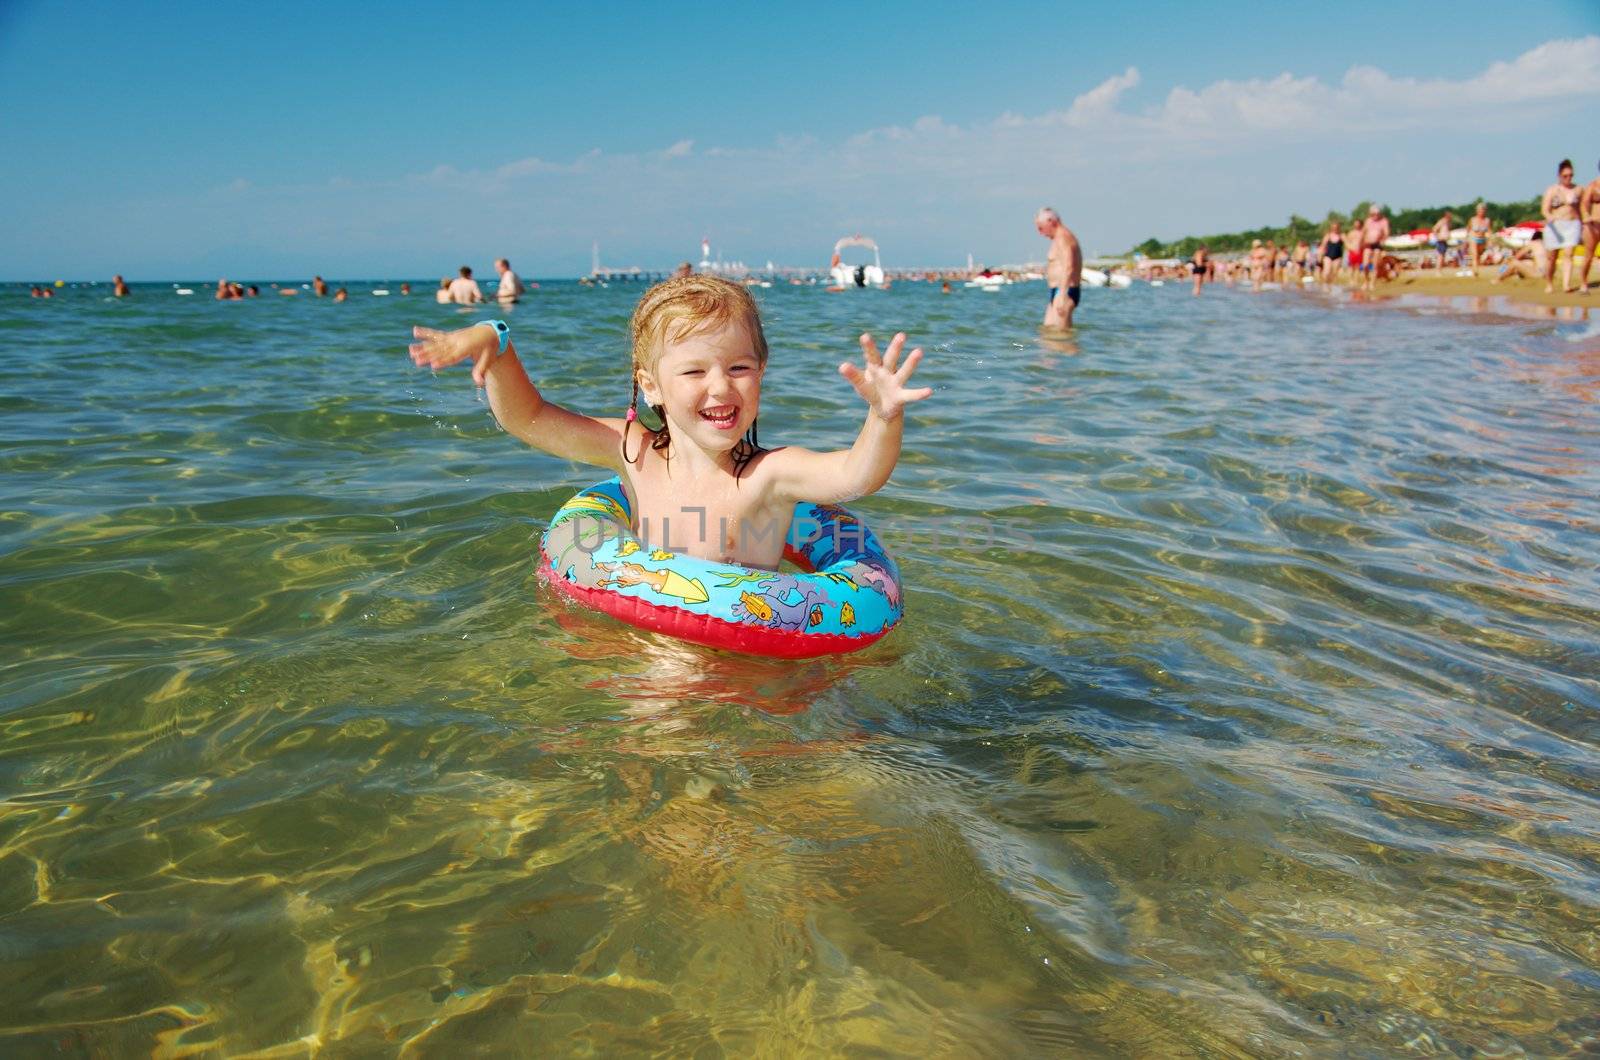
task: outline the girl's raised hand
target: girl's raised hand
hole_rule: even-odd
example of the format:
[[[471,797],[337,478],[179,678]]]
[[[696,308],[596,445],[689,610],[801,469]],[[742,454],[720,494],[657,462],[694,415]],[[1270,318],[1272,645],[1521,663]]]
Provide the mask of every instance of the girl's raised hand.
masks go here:
[[[838,370],[882,419],[890,420],[900,415],[905,404],[926,399],[933,394],[932,387],[909,389],[905,385],[923,356],[922,348],[913,349],[900,363],[900,353],[906,341],[905,333],[896,333],[881,356],[871,334],[863,333],[860,338],[865,364],[860,368],[849,362],[842,363]]]
[[[492,328],[473,326],[455,331],[446,332],[420,326],[413,326],[413,341],[408,348],[413,363],[437,371],[470,358],[474,361],[473,380],[480,387],[485,386],[485,375],[498,349],[498,336]]]

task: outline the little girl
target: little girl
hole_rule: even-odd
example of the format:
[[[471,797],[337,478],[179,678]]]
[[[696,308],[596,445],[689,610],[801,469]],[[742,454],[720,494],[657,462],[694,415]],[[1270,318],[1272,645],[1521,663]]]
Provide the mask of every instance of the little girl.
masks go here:
[[[526,443],[561,457],[619,471],[636,520],[633,530],[647,546],[760,569],[777,570],[796,503],[843,503],[875,492],[888,481],[901,450],[904,405],[930,397],[932,388],[908,389],[905,385],[923,356],[919,348],[900,359],[906,335],[896,334],[881,355],[870,334],[860,336],[864,365],[841,364],[839,370],[868,405],[865,422],[851,449],[821,453],[793,447],[764,450],[757,444],[756,423],[768,351],[756,304],[744,288],[712,276],[692,275],[663,282],[647,291],[631,318],[633,397],[623,419],[585,416],[544,400],[521,366],[505,323],[497,321],[447,333],[416,326],[410,350],[413,362],[436,370],[470,358],[476,385],[486,386],[491,408],[502,427]],[[641,393],[663,426],[648,430],[635,414]]]

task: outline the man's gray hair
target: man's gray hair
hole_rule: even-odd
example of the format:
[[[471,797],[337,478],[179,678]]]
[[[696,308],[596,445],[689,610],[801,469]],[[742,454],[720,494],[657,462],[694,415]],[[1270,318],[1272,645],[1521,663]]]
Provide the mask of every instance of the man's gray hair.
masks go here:
[[[1055,208],[1046,206],[1040,208],[1035,216],[1035,223],[1041,223],[1045,221],[1053,221],[1058,224],[1062,222]]]

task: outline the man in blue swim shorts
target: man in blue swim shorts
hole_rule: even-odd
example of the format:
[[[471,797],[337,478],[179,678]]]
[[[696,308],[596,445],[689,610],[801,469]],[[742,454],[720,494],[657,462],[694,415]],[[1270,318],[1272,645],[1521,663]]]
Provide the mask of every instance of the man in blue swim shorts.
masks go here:
[[[1081,286],[1073,286],[1066,289],[1066,296],[1072,305],[1068,312],[1068,316],[1081,302]],[[1050,287],[1048,294],[1048,302],[1051,307],[1057,303],[1060,288]]]
[[[1082,253],[1076,237],[1063,223],[1053,208],[1043,207],[1035,215],[1035,225],[1038,233],[1051,241],[1045,272],[1049,291],[1049,304],[1042,324],[1047,328],[1071,329],[1074,312],[1080,301],[1082,266]]]

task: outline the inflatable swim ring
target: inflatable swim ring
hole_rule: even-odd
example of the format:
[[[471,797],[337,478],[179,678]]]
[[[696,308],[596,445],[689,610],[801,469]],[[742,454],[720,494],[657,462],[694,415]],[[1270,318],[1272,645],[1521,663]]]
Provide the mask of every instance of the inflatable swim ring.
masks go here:
[[[633,535],[631,505],[618,477],[579,492],[555,513],[541,543],[540,572],[555,588],[580,603],[634,625],[711,647],[781,658],[801,658],[860,650],[882,638],[900,621],[903,611],[898,568],[866,525],[843,507],[798,503],[783,553],[801,572],[759,570],[646,547]]]

